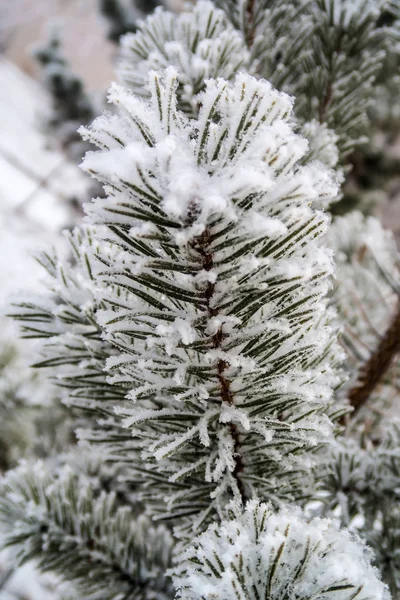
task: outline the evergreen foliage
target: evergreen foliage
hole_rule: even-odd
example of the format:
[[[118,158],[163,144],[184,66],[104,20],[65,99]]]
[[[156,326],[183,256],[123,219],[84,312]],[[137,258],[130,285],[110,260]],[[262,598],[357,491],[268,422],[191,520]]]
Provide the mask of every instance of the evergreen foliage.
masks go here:
[[[176,15],[160,10],[139,27],[138,34],[123,37],[119,71],[121,81],[140,95],[147,93],[146,79],[149,70],[164,68],[170,63],[178,69],[181,82],[182,109],[195,116],[198,108],[196,96],[202,88],[207,77],[221,76],[227,79],[232,78],[238,70],[245,68],[253,75],[267,79],[278,88],[296,97],[295,117],[310,134],[310,154],[331,167],[336,167],[338,163],[346,164],[353,149],[361,143],[365,143],[369,124],[368,112],[374,110],[378,100],[397,80],[393,77],[398,59],[398,50],[395,46],[400,24],[395,15],[387,24],[385,17],[386,3],[367,0],[357,3],[352,0],[298,0],[289,4],[284,0],[241,0],[233,2],[229,0],[217,0],[214,4],[222,10],[212,9],[211,3],[200,0],[193,10],[181,15]],[[325,138],[328,151],[320,152],[320,137]],[[231,30],[226,22],[228,17],[237,31]],[[386,104],[393,107],[398,103],[387,99]],[[382,85],[376,86],[376,79]]]
[[[115,598],[159,600],[168,596],[170,586],[163,574],[170,564],[173,544],[171,536],[163,526],[153,528],[149,521],[143,516],[134,521],[129,507],[118,506],[115,495],[103,493],[94,497],[89,481],[78,478],[75,474],[64,468],[55,480],[41,463],[32,465],[26,464],[11,472],[1,483],[0,518],[5,534],[4,547],[16,547],[16,559],[21,563],[37,558],[40,569],[53,571],[73,582],[84,597],[106,600]]]
[[[384,63],[386,49],[393,47],[399,27],[396,21],[387,26],[383,17],[388,3],[368,0],[355,1],[351,0],[298,0],[294,2],[263,0],[216,0],[216,4],[228,14],[236,27],[241,30],[253,56],[255,73],[270,80],[273,84],[296,97],[296,117],[303,122],[315,120],[326,125],[337,134],[341,161],[345,160],[356,144],[365,141],[364,135],[368,126],[367,111],[376,99],[374,81],[381,73]],[[390,73],[386,72],[386,86],[391,77]]]
[[[158,8],[155,14],[139,25],[138,32],[124,37],[121,43],[121,54],[119,66],[120,80],[138,96],[148,96],[148,73],[152,70],[164,69],[171,65],[176,67],[179,78],[179,107],[191,116],[197,116],[199,105],[198,94],[204,89],[205,81],[210,78],[221,77],[229,80],[247,63],[248,55],[242,36],[230,24],[223,11],[216,9],[211,2],[200,0],[190,12],[176,15]]]
[[[305,152],[306,142],[292,133],[287,121],[291,110],[291,99],[274,91],[268,84],[241,75],[232,87],[221,81],[207,86],[198,122],[190,121],[176,109],[176,72],[168,70],[163,81],[153,74],[153,96],[150,102],[138,101],[133,95],[117,88],[111,94],[121,113],[97,120],[86,135],[104,151],[86,156],[85,167],[106,182],[111,161],[114,166],[106,200],[98,200],[90,209],[92,222],[103,226],[69,236],[77,266],[72,267],[46,254],[40,260],[52,277],[52,297],[18,304],[13,315],[22,322],[24,335],[44,338],[40,367],[57,367],[57,381],[67,389],[66,403],[100,417],[100,425],[80,432],[80,436],[106,445],[116,461],[127,462],[127,437],[111,413],[115,404],[137,439],[128,453],[142,451],[149,465],[137,460],[128,465],[131,481],[143,481],[143,500],[155,504],[154,510],[174,520],[198,513],[198,528],[223,508],[231,495],[252,496],[258,488],[275,499],[300,497],[305,493],[296,480],[302,464],[294,456],[322,442],[330,427],[326,417],[335,376],[327,362],[338,359],[324,307],[327,278],[332,271],[331,255],[321,248],[317,239],[327,228],[326,216],[308,206],[308,202],[332,193],[335,186],[328,173],[313,167],[293,167]],[[234,458],[243,445],[243,459],[257,438],[261,441],[257,455],[246,458],[246,468]],[[162,377],[156,380],[151,369],[156,355]],[[105,359],[113,379],[106,380],[103,370]],[[302,260],[308,260],[308,271],[302,274]],[[210,506],[209,494],[220,491]],[[184,156],[187,166],[178,180]],[[209,129],[211,111],[216,125]],[[157,190],[151,180],[164,182]],[[100,331],[109,331],[106,340]]]
[[[391,232],[384,230],[379,222],[372,217],[366,218],[357,211],[335,220],[329,233],[329,244],[335,252],[337,269],[333,299],[343,331],[341,340],[347,355],[347,373],[349,379],[341,393],[347,396],[352,393],[356,394],[363,376],[364,367],[374,356],[384,341],[384,332],[389,332],[393,323],[396,327],[399,302],[398,298],[400,274],[397,248]],[[380,384],[369,392],[369,400],[366,409],[362,409],[360,417],[362,422],[367,422],[369,428],[379,423],[388,411],[398,410],[397,395],[398,365],[388,362],[386,373],[381,363],[379,366]],[[385,359],[384,354],[381,350],[378,355]]]
[[[48,295],[27,298],[13,303],[10,308],[10,313],[16,320],[21,322],[21,332],[24,338],[38,338],[44,341],[40,346],[41,356],[34,366],[49,369],[57,385],[65,389],[64,399],[69,405],[79,409],[84,407],[86,411],[107,414],[112,410],[113,401],[124,399],[124,391],[115,386],[107,385],[104,374],[104,362],[114,352],[110,344],[102,339],[102,332],[96,320],[96,315],[102,303],[98,296],[98,287],[100,283],[94,281],[92,261],[95,253],[99,251],[99,243],[94,236],[94,232],[89,228],[66,233],[71,259],[67,260],[58,257],[56,253],[44,252],[36,258],[47,272]]]
[[[130,407],[118,409],[140,442],[146,465],[138,464],[138,474],[150,488],[146,501],[162,500],[164,517],[175,518],[197,514],[195,526],[200,527],[221,510],[229,497],[251,497],[257,490],[270,497],[294,497],[300,493],[288,475],[300,467],[294,456],[315,445],[329,434],[330,426],[325,414],[335,376],[329,365],[336,352],[325,311],[325,295],[332,266],[330,254],[319,245],[318,238],[327,230],[326,216],[308,206],[310,200],[331,193],[335,185],[326,170],[294,166],[305,152],[305,141],[294,135],[286,122],[291,112],[291,99],[248,76],[240,75],[231,86],[222,80],[207,83],[198,120],[190,122],[176,108],[176,73],[168,68],[164,78],[151,74],[152,96],[150,105],[115,87],[110,98],[121,107],[119,115],[97,121],[85,135],[104,150],[86,155],[85,168],[106,184],[107,198],[89,206],[91,222],[108,226],[107,238],[119,249],[118,255],[100,257],[104,265],[99,276],[104,282],[104,303],[110,308],[100,313],[99,320],[119,354],[106,362],[112,382],[129,388]]]
[[[24,348],[16,337],[16,333],[3,318],[1,322],[0,383],[0,473],[4,473],[9,469],[16,466],[19,460],[27,455],[43,458],[63,451],[68,444],[72,434],[72,423],[70,417],[60,405],[53,387],[39,371],[30,368],[28,349]]]
[[[343,202],[334,207],[334,211],[347,211],[353,207],[357,207],[365,213],[374,211],[379,203],[391,202],[396,195],[398,187],[398,175],[400,168],[400,160],[397,141],[400,131],[398,100],[400,92],[400,19],[399,2],[384,2],[384,9],[381,14],[379,20],[380,25],[391,31],[390,43],[386,45],[384,62],[374,85],[374,102],[370,104],[368,111],[371,122],[371,126],[368,132],[368,143],[356,151],[351,157],[352,170],[344,192]]]
[[[391,589],[393,598],[397,598],[400,590],[399,565],[399,526],[398,511],[400,440],[398,421],[392,421],[398,410],[398,367],[396,357],[398,350],[398,291],[399,279],[398,252],[392,234],[384,230],[376,219],[363,217],[360,213],[354,212],[335,221],[329,233],[329,241],[335,250],[337,259],[337,276],[333,297],[343,329],[342,342],[347,355],[347,380],[340,393],[349,399],[356,412],[347,427],[347,436],[338,439],[337,444],[332,446],[318,468],[322,469],[315,477],[319,483],[323,515],[339,517],[343,525],[356,530],[374,551],[374,561]]]
[[[96,113],[95,109],[85,90],[82,79],[72,72],[61,50],[61,42],[57,28],[52,28],[47,44],[36,49],[34,55],[42,70],[44,83],[49,93],[52,103],[52,112],[47,124],[50,134],[59,141],[61,145],[74,162],[79,162],[87,149],[77,132],[78,127],[84,123],[88,123],[92,121]]]
[[[123,0],[99,0],[99,7],[101,14],[108,20],[108,38],[113,42],[118,43],[121,37],[130,32],[135,32],[138,24],[137,21],[142,18],[147,14],[152,12],[159,4],[162,4],[162,0],[128,0],[124,2]]]
[[[269,80],[279,89],[290,92],[293,85],[299,85],[298,77],[303,75],[303,63],[307,54],[309,37],[313,32],[313,22],[312,13],[316,6],[312,7],[309,0],[299,0],[289,3],[284,0],[271,1],[267,0],[255,0],[251,1],[243,0],[215,0],[215,5],[222,9],[230,19],[236,29],[242,33],[245,42],[251,54],[252,72]]]
[[[21,388],[26,388],[31,381],[29,377],[21,384],[21,372],[20,365],[16,368],[18,361],[18,351],[16,346],[4,339],[0,359],[0,415],[1,419],[0,424],[0,472],[3,472],[15,465],[16,460],[22,456],[32,435],[32,428],[28,425],[31,425],[27,419],[23,419],[24,428],[21,432],[21,427],[15,423],[15,417],[23,407],[26,407],[25,397],[22,397]],[[16,379],[16,372],[19,371],[19,380]]]
[[[100,280],[94,280],[94,260],[99,251],[100,240],[96,236],[93,228],[77,229],[72,232],[64,232],[68,245],[67,259],[54,252],[43,252],[37,258],[47,274],[45,294],[14,300],[10,305],[8,314],[21,324],[21,336],[26,339],[37,338],[40,342],[34,367],[43,370],[57,388],[61,402],[70,409],[70,417],[74,426],[75,436],[83,442],[87,441],[93,443],[98,456],[113,466],[110,474],[106,476],[105,487],[109,486],[108,480],[112,480],[113,486],[120,487],[116,480],[121,477],[129,479],[128,488],[132,491],[135,487],[129,467],[138,456],[131,444],[131,435],[124,430],[121,420],[115,416],[114,407],[126,404],[125,396],[128,389],[122,385],[110,385],[104,371],[105,361],[117,351],[105,340],[96,317],[100,308],[104,308],[104,304],[98,295]],[[87,459],[90,463],[93,457],[90,453]],[[88,451],[83,448],[83,459]]]
[[[381,600],[400,596],[399,427],[392,417],[398,403],[398,354],[400,350],[399,264],[395,241],[376,220],[355,212],[332,221],[326,210],[340,196],[339,183],[344,183],[344,206],[349,208],[349,163],[358,184],[357,155],[365,168],[367,152],[352,153],[362,140],[394,120],[387,110],[395,96],[399,23],[399,1],[347,0],[201,0],[178,16],[160,7],[145,21],[137,23],[138,5],[106,0],[100,7],[111,23],[111,39],[122,39],[118,69],[122,85],[111,86],[111,110],[87,126],[95,112],[61,56],[56,38],[39,55],[56,98],[54,123],[59,136],[83,122],[81,133],[89,148],[82,167],[104,186],[104,195],[86,206],[86,221],[68,235],[66,256],[45,250],[38,258],[48,275],[45,294],[18,298],[9,311],[21,325],[22,336],[39,339],[34,365],[54,383],[68,417],[60,430],[75,430],[56,457],[10,470],[0,482],[0,543],[13,549],[17,563],[34,559],[42,570],[51,570],[73,586],[72,597],[112,600],[220,599],[225,600]],[[372,102],[384,96],[380,114]],[[9,413],[18,409],[14,401],[5,405]]]
[[[384,28],[378,26],[382,3],[366,0],[360,2],[331,0],[320,0],[312,5],[313,19],[313,29],[310,38],[310,50],[302,66],[305,76],[298,89],[294,90],[299,103],[299,113],[306,121],[315,118],[335,131],[339,138],[338,144],[342,159],[346,157],[356,144],[360,142],[368,127],[367,110],[374,98],[374,81],[381,70],[385,54],[384,49],[387,42],[387,35]]]
[[[399,519],[400,433],[399,421],[386,426],[379,441],[375,438],[375,445],[370,442],[366,434],[360,438],[344,439],[330,449],[330,453],[323,462],[322,470],[318,478],[321,483],[322,515],[339,517],[343,525],[357,531],[373,550],[375,563],[390,588],[393,598],[397,598],[400,590],[399,553],[400,532],[399,527]]]

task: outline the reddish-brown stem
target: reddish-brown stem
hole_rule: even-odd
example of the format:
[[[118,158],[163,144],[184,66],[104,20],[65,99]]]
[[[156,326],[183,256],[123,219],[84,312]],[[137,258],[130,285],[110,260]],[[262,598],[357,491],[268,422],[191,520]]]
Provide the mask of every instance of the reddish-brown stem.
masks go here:
[[[243,469],[243,463],[240,451],[240,435],[237,427],[233,422],[229,426],[234,445],[234,456],[235,466],[232,474],[236,482],[243,503],[245,504],[247,500],[244,485],[241,476]],[[234,399],[229,378],[226,377],[226,371],[229,366],[225,360],[219,359],[217,366],[217,378],[218,378],[221,402],[231,405],[234,405]],[[193,247],[200,256],[202,262],[202,266],[205,271],[211,271],[214,265],[212,253],[208,251],[210,231],[206,229],[203,234],[194,240]],[[212,318],[218,315],[218,309],[212,306],[211,301],[215,291],[215,283],[208,282],[205,291],[208,317]],[[221,325],[213,336],[212,341],[213,349],[220,349],[225,336]]]
[[[382,337],[377,347],[360,371],[360,377],[355,387],[350,391],[349,398],[350,405],[354,408],[351,416],[354,416],[366,403],[377,386],[382,380],[391,366],[395,357],[400,352],[400,301],[399,299],[395,314],[388,328]],[[344,418],[343,424],[346,422]]]
[[[326,113],[329,106],[332,100],[333,96],[333,90],[332,83],[333,82],[329,81],[322,103],[320,104],[319,111],[319,121],[320,123],[324,123],[326,117]]]
[[[255,20],[256,0],[248,0],[246,10],[247,22],[248,26],[246,34],[247,42],[250,49],[253,46],[255,38],[255,31],[256,25]]]

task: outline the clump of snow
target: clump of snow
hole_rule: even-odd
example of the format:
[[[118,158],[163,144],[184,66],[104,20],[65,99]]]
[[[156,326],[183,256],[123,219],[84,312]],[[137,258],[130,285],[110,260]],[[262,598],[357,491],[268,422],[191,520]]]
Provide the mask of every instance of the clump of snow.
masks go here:
[[[339,140],[339,137],[334,130],[328,128],[327,123],[321,123],[315,120],[311,120],[303,125],[301,131],[309,142],[309,160],[318,160],[322,162],[327,166],[334,169],[337,165],[339,160],[339,150],[337,145]]]
[[[181,562],[177,568],[171,571],[180,598],[195,600],[209,599],[218,600],[258,599],[283,600],[289,598],[301,598],[305,600],[324,600],[329,597],[333,600],[389,600],[390,595],[386,586],[381,582],[378,571],[371,566],[372,554],[363,543],[328,519],[317,519],[307,522],[301,510],[292,508],[283,508],[276,513],[270,506],[253,501],[248,503],[244,512],[234,507],[234,518],[209,527],[180,558]]]

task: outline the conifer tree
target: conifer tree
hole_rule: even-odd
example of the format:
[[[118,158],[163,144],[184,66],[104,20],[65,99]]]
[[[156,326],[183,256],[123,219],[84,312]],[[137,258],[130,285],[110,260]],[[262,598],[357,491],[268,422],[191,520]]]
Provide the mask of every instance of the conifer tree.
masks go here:
[[[395,243],[376,220],[354,213],[332,223],[326,209],[337,196],[351,151],[368,131],[368,108],[375,95],[374,77],[385,87],[384,54],[397,29],[396,3],[338,0],[299,0],[288,4],[280,0],[220,0],[214,3],[202,0],[179,16],[160,8],[122,40],[119,67],[121,85],[113,84],[108,97],[113,109],[80,130],[84,140],[99,149],[87,153],[82,167],[104,186],[104,195],[86,206],[86,219],[67,239],[70,251],[66,258],[45,250],[38,258],[47,273],[47,293],[14,301],[9,312],[21,325],[22,335],[41,340],[35,364],[56,385],[77,437],[56,460],[30,461],[8,472],[0,483],[0,527],[3,545],[13,550],[16,562],[35,560],[41,569],[55,572],[79,597],[114,600],[215,599],[260,600],[385,600],[400,593],[398,489],[400,440],[398,424],[389,422],[398,392],[396,359],[399,349],[399,271]]]

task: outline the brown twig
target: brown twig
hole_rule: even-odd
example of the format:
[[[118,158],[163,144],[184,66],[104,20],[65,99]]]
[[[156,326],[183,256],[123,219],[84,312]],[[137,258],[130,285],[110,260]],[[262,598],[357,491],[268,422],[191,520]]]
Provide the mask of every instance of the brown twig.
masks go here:
[[[248,0],[246,10],[247,19],[248,23],[248,28],[246,34],[246,39],[249,49],[253,46],[255,38],[255,33],[256,25],[255,20],[256,0]]]
[[[351,416],[354,416],[366,403],[372,393],[388,371],[400,349],[400,299],[397,304],[396,311],[390,324],[377,347],[360,371],[360,376],[356,386],[350,391],[349,398],[349,403],[354,409]]]
[[[333,66],[331,61],[329,78],[327,82],[323,97],[319,107],[319,122],[324,123],[327,118],[327,112],[334,98],[334,90],[335,80],[333,74]],[[339,37],[331,60],[332,61],[334,57],[340,54],[342,49],[342,41],[341,37]]]

